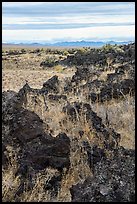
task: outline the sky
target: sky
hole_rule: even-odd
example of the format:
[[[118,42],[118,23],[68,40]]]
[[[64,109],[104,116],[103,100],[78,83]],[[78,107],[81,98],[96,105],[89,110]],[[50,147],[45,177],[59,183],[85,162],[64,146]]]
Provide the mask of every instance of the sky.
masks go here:
[[[134,41],[135,37],[135,2],[2,2],[2,42],[14,43],[33,42],[48,42],[53,43],[63,41],[78,41],[82,40],[89,41],[107,41],[111,40],[120,41]]]

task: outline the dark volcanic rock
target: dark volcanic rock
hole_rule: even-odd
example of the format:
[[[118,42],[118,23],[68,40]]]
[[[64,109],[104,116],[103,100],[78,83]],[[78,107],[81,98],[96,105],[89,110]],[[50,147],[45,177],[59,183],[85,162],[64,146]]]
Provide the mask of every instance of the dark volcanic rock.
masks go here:
[[[8,158],[6,154],[5,155],[6,149],[6,147],[3,143],[2,146],[2,165],[5,169],[6,166],[8,166]]]
[[[125,95],[129,93],[130,91],[133,95],[135,92],[135,81],[132,79],[124,79],[121,83],[121,92]]]
[[[88,162],[89,166],[94,174],[96,164],[98,164],[96,163],[101,161],[101,160],[106,158],[106,155],[104,149],[102,149],[98,147],[96,146],[98,145],[93,145],[91,146],[88,141],[83,141],[82,146],[87,153],[88,158]]]
[[[115,73],[109,74],[107,76],[107,80],[109,83],[116,82],[118,83],[121,79],[122,81],[123,74],[121,71],[119,74]]]
[[[125,79],[120,82],[118,83],[112,83],[112,84],[110,83],[103,87],[100,92],[99,97],[100,101],[102,102],[107,100],[108,101],[114,98],[115,99],[117,99],[124,96],[125,95],[129,94],[129,93],[134,95],[135,91],[135,81],[131,79]]]
[[[68,115],[70,119],[75,120],[76,120],[77,117],[76,110],[74,107],[69,104],[67,106],[63,107],[63,112],[66,113],[68,114],[66,115]]]
[[[71,92],[72,91],[72,87],[73,87],[71,82],[72,81],[68,82],[67,83],[64,87],[64,92],[67,93]]]
[[[43,90],[45,90],[49,92],[51,92],[58,93],[59,91],[59,83],[58,76],[54,75],[56,76],[54,76],[48,80],[43,84],[43,88],[41,90],[45,91]]]
[[[63,108],[63,111],[67,113],[65,114],[68,114],[69,118],[74,121],[77,120],[80,115],[82,115],[86,118],[87,122],[89,122],[91,130],[95,130],[96,134],[96,137],[102,140],[103,144],[104,144],[104,148],[110,149],[113,150],[113,148],[117,146],[120,140],[120,134],[114,131],[115,130],[104,125],[101,118],[92,110],[90,105],[89,104],[77,103],[79,102],[73,104],[69,104]]]
[[[135,151],[126,149],[119,147],[121,135],[111,128],[109,121],[104,124],[102,118],[97,115],[97,113],[92,110],[92,106],[89,102],[85,103],[76,101],[88,101],[99,104],[114,99],[120,100],[128,94],[135,95],[135,43],[128,45],[114,46],[108,45],[97,49],[85,48],[81,50],[77,49],[72,55],[68,55],[65,60],[63,56],[62,64],[76,67],[76,71],[72,78],[68,77],[64,82],[59,80],[57,75],[52,77],[44,83],[41,89],[32,89],[27,82],[17,93],[11,91],[3,92],[2,97],[2,158],[3,172],[9,170],[13,160],[15,161],[15,179],[19,176],[19,185],[13,199],[20,202],[24,198],[23,194],[29,190],[33,190],[38,178],[42,178],[42,191],[50,196],[51,201],[60,199],[60,194],[66,190],[66,184],[70,186],[70,192],[72,196],[72,202],[135,202]],[[57,114],[61,107],[64,114],[60,113],[58,118],[51,114],[56,110],[56,106],[58,106]],[[48,65],[52,67],[52,61],[41,63],[43,67]],[[69,188],[62,199],[69,199]],[[60,132],[56,137],[52,137],[52,132]],[[79,179],[76,185],[72,185],[77,178]],[[108,70],[115,72],[106,75]],[[41,54],[39,49],[34,52]],[[74,179],[68,180],[74,175]],[[106,112],[106,122],[108,117]],[[84,169],[81,164],[85,164]],[[40,199],[48,199],[44,197]],[[70,102],[76,100],[74,103]],[[89,177],[86,177],[87,173]],[[84,182],[80,182],[84,179]]]
[[[117,147],[121,137],[119,133],[115,132],[114,129],[108,127],[104,125],[101,118],[93,111],[92,110],[89,104],[85,104],[84,103],[83,108],[85,108],[84,114],[86,115],[86,119],[89,123],[90,125],[91,123],[91,131],[93,128],[96,132],[96,137],[100,138],[103,142],[104,144],[104,148],[108,149],[113,150],[113,148]]]
[[[119,66],[115,69],[115,73],[118,74],[124,74],[127,70],[128,72],[130,68],[128,64],[123,65],[123,64]]]
[[[134,152],[134,150],[129,150],[125,156],[125,149],[123,148],[119,148],[116,152],[112,158],[104,160],[104,159],[97,163],[95,167],[94,175],[91,179],[90,177],[85,180],[82,184],[80,183],[72,187],[70,190],[72,197],[72,202],[135,202],[135,156],[132,154],[131,156],[131,151]]]
[[[96,102],[98,98],[96,97],[99,96],[95,93],[91,93],[88,95],[88,99],[92,100],[90,101],[92,102]]]
[[[22,107],[22,102],[21,100],[24,92],[22,89],[18,94],[10,92],[6,94],[4,91],[3,98],[3,155],[3,159],[4,165],[6,162],[6,155],[5,157],[6,145],[8,144],[12,145],[16,152],[16,147],[20,147],[19,158],[18,162],[21,166],[26,164],[28,167],[31,166],[35,169],[43,169],[49,166],[61,170],[65,167],[69,168],[70,141],[65,133],[61,133],[55,138],[48,134],[44,132],[42,119],[35,113]],[[4,131],[7,127],[8,131]],[[22,90],[22,95],[21,93]]]
[[[49,100],[54,101],[67,100],[67,96],[65,95],[57,95],[49,94],[48,97]]]
[[[18,95],[21,97],[23,95],[28,92],[32,90],[28,83],[26,83],[19,91]]]
[[[51,137],[49,138],[45,137],[45,140],[42,140],[39,145],[34,145],[33,142],[30,143],[33,144],[33,149],[29,149],[29,150],[27,154],[29,155],[29,160],[32,162],[33,168],[38,169],[43,169],[49,166],[61,170],[65,167],[69,168],[70,163],[69,159],[70,149],[70,141],[66,134],[65,133],[61,133],[56,137],[55,138]],[[34,146],[35,146],[37,147],[34,148]]]
[[[60,175],[56,175],[56,173],[49,181],[48,179],[46,183],[45,184],[45,188],[44,186],[45,190],[50,190],[51,192],[51,194],[53,198],[56,197],[61,186],[60,181],[61,183],[62,175],[58,174]]]
[[[12,137],[15,138],[15,137],[20,141],[25,144],[27,142],[43,134],[43,129],[42,124],[43,122],[38,115],[33,112],[26,110],[22,108],[15,110],[13,117],[11,121],[10,134],[12,134]]]
[[[80,81],[87,78],[89,71],[89,69],[88,68],[78,67],[76,73],[75,71],[75,75],[73,75],[72,80],[72,82],[75,82]]]

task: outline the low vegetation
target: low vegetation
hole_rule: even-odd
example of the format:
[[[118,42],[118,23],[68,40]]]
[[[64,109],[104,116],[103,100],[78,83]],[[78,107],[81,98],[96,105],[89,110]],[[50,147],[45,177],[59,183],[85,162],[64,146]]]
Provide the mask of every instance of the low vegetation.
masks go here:
[[[135,94],[135,43],[125,45],[115,46],[107,45],[97,49],[88,47],[75,49],[29,48],[3,48],[2,57],[3,74],[2,95],[2,202],[9,202],[103,202],[135,202]]]

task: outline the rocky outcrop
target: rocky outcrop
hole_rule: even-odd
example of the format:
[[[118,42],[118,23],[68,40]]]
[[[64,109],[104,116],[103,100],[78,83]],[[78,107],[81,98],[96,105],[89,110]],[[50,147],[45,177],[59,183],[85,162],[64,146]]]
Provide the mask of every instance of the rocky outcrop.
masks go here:
[[[88,98],[93,102],[97,102],[97,99],[100,102],[111,101],[109,100],[116,99],[120,99],[124,98],[127,94],[131,94],[133,97],[135,94],[135,83],[134,79],[125,79],[120,81],[122,82],[116,83],[112,83],[113,80],[119,80],[117,76],[116,79],[114,75],[109,75],[108,81],[110,82],[106,84],[101,88],[100,89],[100,93],[92,92],[88,95]]]
[[[44,132],[42,119],[34,112],[26,109],[22,107],[22,103],[20,100],[21,92],[19,92],[19,95],[12,92],[7,93],[3,93],[3,125],[8,127],[7,133],[3,127],[3,140],[4,144],[3,148],[4,148],[3,152],[6,151],[6,145],[9,144],[15,147],[20,146],[21,157],[19,163],[25,163],[25,160],[31,167],[32,165],[34,169],[41,168],[41,169],[50,166],[54,168],[62,169],[65,167],[69,168],[69,159],[70,143],[69,139],[65,133],[61,133],[55,137],[55,138],[45,132]],[[5,155],[3,159],[5,162]],[[19,107],[19,101],[21,102]]]
[[[48,97],[49,100],[52,101],[57,101],[55,102],[63,100],[67,101],[65,100],[67,100],[67,96],[65,95],[56,95],[58,94],[54,95],[56,94],[52,95],[54,94],[49,94]]]
[[[17,138],[21,143],[25,144],[27,142],[31,141],[31,140],[36,138],[43,134],[43,130],[42,125],[43,122],[37,114],[33,112],[26,110],[23,108],[19,108],[21,109],[16,109],[13,114],[13,116],[10,122],[10,134],[11,134],[13,138]]]
[[[72,197],[72,202],[135,202],[135,182],[134,178],[135,168],[135,152],[132,150],[128,150],[128,151],[121,147],[117,150],[116,151],[112,158],[108,159],[103,159],[103,156],[101,160],[102,161],[97,162],[95,167],[94,176],[90,178],[90,177],[85,180],[82,184],[80,183],[76,185],[73,186],[70,190]]]
[[[46,132],[43,127],[44,123],[42,119],[33,111],[28,110],[23,107],[23,103],[22,98],[25,102],[26,90],[26,85],[19,93],[15,93],[11,91],[3,93],[3,110],[2,118],[3,122],[2,137],[2,143],[3,141],[2,150],[2,161],[3,169],[7,169],[9,165],[9,157],[8,159],[9,151],[9,146],[16,156],[16,161],[17,165],[16,169],[15,176],[20,178],[20,185],[17,190],[14,196],[16,200],[26,191],[25,186],[26,179],[27,179],[28,191],[34,188],[35,175],[39,172],[43,170],[47,172],[48,168],[55,169],[58,173],[58,177],[55,173],[49,180],[51,173],[49,170],[45,179],[45,191],[50,190],[53,197],[56,196],[59,190],[62,176],[62,172],[64,168],[69,169],[70,163],[70,139],[65,133],[61,133],[54,137],[50,134]]]
[[[94,131],[95,131],[96,138],[100,139],[102,141],[102,145],[103,143],[105,149],[108,149],[113,151],[114,148],[117,147],[120,140],[120,134],[115,132],[114,129],[108,127],[104,125],[101,118],[92,110],[90,105],[88,104],[79,103],[75,103],[73,104],[68,104],[67,106],[63,107],[63,111],[67,113],[65,114],[68,114],[69,118],[73,121],[77,120],[81,116],[85,117],[87,122],[90,124],[91,132]]]
[[[58,76],[54,75],[56,76],[54,76],[48,80],[43,84],[43,89],[42,87],[41,91],[45,91],[46,90],[48,92],[58,93],[59,91],[59,83]]]
[[[113,63],[114,63],[133,62],[135,58],[135,43],[132,44],[116,46],[107,45],[100,49],[96,49],[92,48],[88,50],[83,50],[83,52],[80,50],[79,50],[74,54],[70,56],[68,54],[67,59],[63,60],[62,63],[69,66],[75,65],[76,66],[83,66],[98,65],[103,66],[107,64],[106,62],[108,58],[113,59]]]
[[[135,84],[134,80],[130,79],[126,79],[124,80],[123,80],[119,83],[108,84],[101,89],[99,96],[101,102],[108,100],[106,101],[108,101],[114,98],[115,99],[121,98],[122,97],[130,93],[130,94],[134,95],[135,91]]]
[[[108,101],[113,99],[122,99],[124,95],[130,94],[134,95],[135,91],[135,65],[134,56],[135,48],[133,43],[128,45],[124,45],[117,47],[108,47],[100,49],[88,51],[84,51],[80,53],[78,52],[72,57],[70,57],[72,63],[74,58],[75,59],[76,71],[69,83],[65,85],[64,90],[66,92],[72,92],[76,90],[80,90],[81,89],[88,93],[88,99],[92,102],[96,102],[97,100],[101,102]],[[96,54],[98,59],[99,56],[103,56],[102,60],[105,60],[105,64],[103,61],[100,66],[100,61],[94,59],[94,54]],[[99,77],[107,71],[111,71],[109,72],[104,80],[100,80]],[[112,64],[108,66],[107,63],[107,59],[111,57],[113,60]],[[77,56],[81,56],[80,61],[76,63]],[[85,57],[85,62],[83,59],[83,63],[80,63],[84,56]],[[90,59],[90,53],[92,57]],[[82,84],[84,80],[84,86]],[[69,55],[68,60],[69,62]]]
[[[39,173],[42,177],[43,187],[43,193],[47,192],[51,199],[58,201],[60,193],[62,190],[67,190],[63,196],[73,202],[135,202],[135,185],[134,181],[135,177],[135,151],[126,149],[120,146],[121,135],[113,128],[109,124],[108,118],[106,112],[106,123],[104,123],[102,118],[94,111],[94,103],[102,104],[106,101],[110,101],[114,99],[120,100],[128,94],[135,95],[134,62],[134,44],[122,46],[116,50],[112,48],[92,49],[84,53],[80,51],[66,58],[65,62],[76,66],[76,71],[72,78],[63,82],[59,80],[57,75],[52,77],[44,83],[42,89],[32,89],[27,82],[17,93],[12,91],[2,92],[2,161],[3,169],[7,171],[9,160],[12,153],[17,165],[15,173],[15,178],[20,178],[20,185],[15,193],[14,197],[15,201],[21,201],[20,197],[26,190],[25,188],[26,182],[28,186],[27,191],[31,191],[35,186],[36,178]],[[105,63],[108,57],[113,58],[113,62],[111,68]],[[104,80],[101,78],[104,72]]]
[[[89,69],[88,68],[78,67],[76,73],[75,71],[75,75],[73,75],[71,82],[75,82],[80,81],[84,79],[87,79],[87,77],[89,74]]]

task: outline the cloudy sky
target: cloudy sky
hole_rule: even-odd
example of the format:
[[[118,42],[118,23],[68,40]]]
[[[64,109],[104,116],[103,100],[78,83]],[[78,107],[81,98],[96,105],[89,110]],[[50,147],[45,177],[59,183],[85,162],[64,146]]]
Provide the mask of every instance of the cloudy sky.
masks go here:
[[[53,42],[64,41],[87,40],[97,40],[95,41],[104,40],[116,40],[120,41],[127,40],[134,40],[135,36],[135,2],[2,2],[2,42]]]

